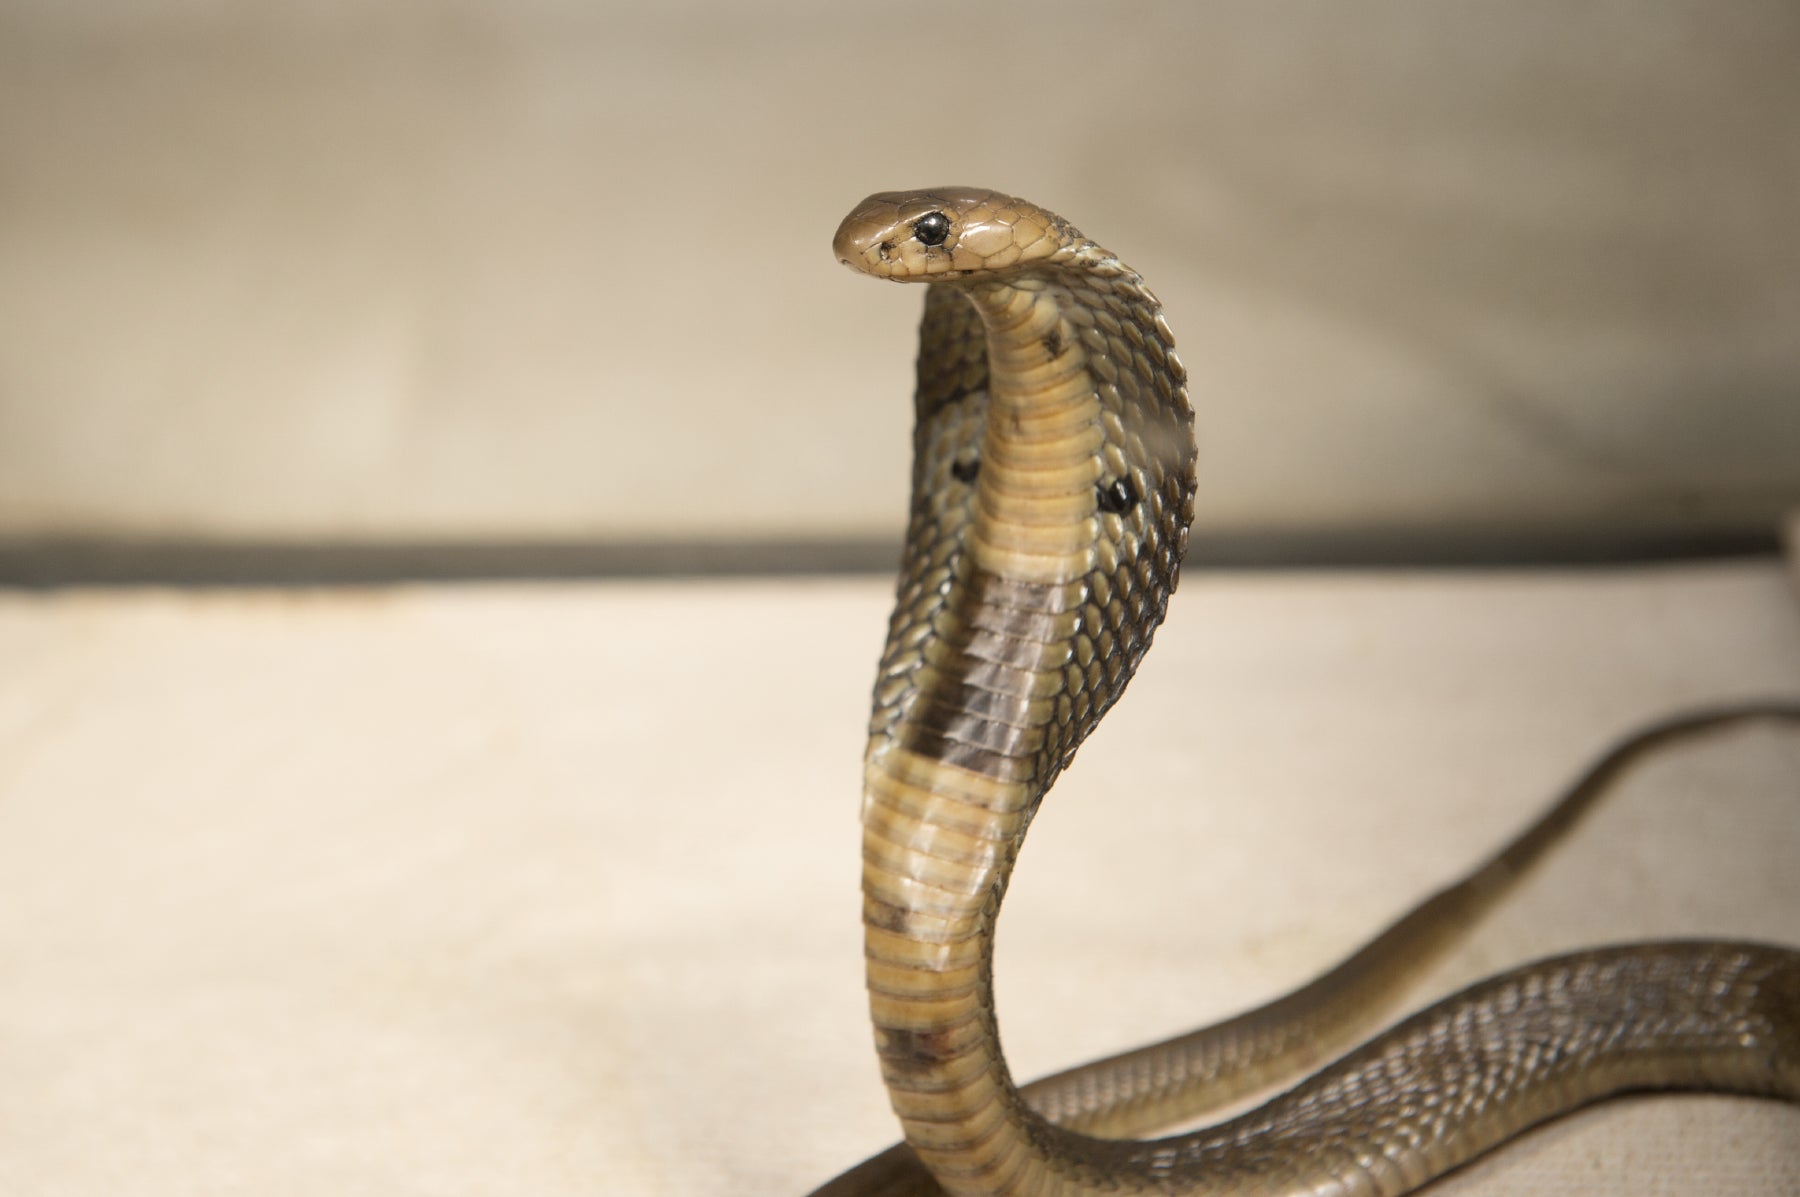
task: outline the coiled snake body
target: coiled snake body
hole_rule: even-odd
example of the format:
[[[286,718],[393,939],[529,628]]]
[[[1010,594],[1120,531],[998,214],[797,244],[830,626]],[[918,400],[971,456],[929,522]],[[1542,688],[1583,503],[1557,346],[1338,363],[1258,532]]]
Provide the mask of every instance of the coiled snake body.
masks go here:
[[[1534,964],[1480,984],[1406,1021],[1254,1111],[1193,1134],[1148,1141],[1120,1137],[1164,1128],[1335,1056],[1369,1030],[1410,976],[1488,905],[1633,757],[1652,745],[1749,714],[1800,717],[1783,705],[1697,715],[1651,729],[1613,751],[1544,819],[1462,883],[1442,892],[1312,985],[1227,1023],[1018,1090],[1000,1050],[991,983],[993,924],[1025,831],[1043,795],[1132,675],[1174,590],[1194,504],[1195,450],[1184,373],[1157,301],[1138,275],[1057,216],[1008,195],[961,188],[871,195],[842,222],[833,245],[838,258],[863,274],[928,283],[918,371],[912,508],[896,604],[875,689],[862,804],[866,974],[880,1066],[907,1143],[832,1181],[819,1196],[1149,1193],[1394,1194],[1413,1189],[1533,1124],[1611,1094],[1642,1088],[1702,1088],[1800,1099],[1800,952],[1750,943],[1663,943],[1590,951]]]

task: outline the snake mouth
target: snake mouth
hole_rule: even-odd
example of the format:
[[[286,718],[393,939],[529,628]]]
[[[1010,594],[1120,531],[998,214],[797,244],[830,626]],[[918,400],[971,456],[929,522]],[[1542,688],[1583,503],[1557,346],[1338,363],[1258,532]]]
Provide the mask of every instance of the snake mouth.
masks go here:
[[[833,247],[837,261],[855,272],[882,280],[902,283],[946,281],[983,273],[981,269],[966,269],[951,265],[948,256],[934,250],[928,258],[907,254],[889,235],[890,229],[860,230],[845,227],[840,230]]]
[[[901,252],[889,229],[847,229],[841,231],[834,245],[835,255],[840,262],[859,273],[896,281],[906,281],[922,277],[929,272],[921,269],[923,263],[912,260],[912,256]]]

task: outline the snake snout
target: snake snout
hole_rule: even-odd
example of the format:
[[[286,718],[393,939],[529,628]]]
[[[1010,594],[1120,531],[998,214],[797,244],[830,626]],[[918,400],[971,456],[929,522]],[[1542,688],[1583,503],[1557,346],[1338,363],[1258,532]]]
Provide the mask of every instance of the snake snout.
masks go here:
[[[884,243],[885,226],[866,221],[855,220],[854,215],[840,226],[833,243],[833,251],[839,262],[861,273],[870,273],[876,270],[887,255],[880,250]]]

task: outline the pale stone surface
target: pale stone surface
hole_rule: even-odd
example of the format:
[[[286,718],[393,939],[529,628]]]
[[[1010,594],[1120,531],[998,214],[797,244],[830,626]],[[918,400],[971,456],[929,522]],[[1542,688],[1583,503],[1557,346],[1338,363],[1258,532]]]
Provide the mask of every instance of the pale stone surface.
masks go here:
[[[827,252],[837,219],[867,191],[955,181],[1010,190],[1057,209],[1142,268],[1167,301],[1202,413],[1202,524],[1233,533],[1761,528],[1800,493],[1800,245],[1794,200],[1800,141],[1800,27],[1787,0],[1582,5],[1149,3],[1054,10],[1037,5],[617,4],[269,0],[258,4],[11,1],[0,15],[0,533],[294,539],[890,535],[905,474],[912,332],[921,296],[849,278]]]
[[[86,1197],[234,1194],[796,1195],[893,1137],[864,1024],[857,924],[857,788],[866,696],[890,595],[884,582],[424,587],[389,591],[0,593],[0,1192]],[[998,969],[1008,1044],[1029,1075],[1226,1013],[1306,977],[1514,831],[1610,737],[1673,706],[1800,690],[1800,613],[1782,567],[1773,562],[1575,573],[1190,575],[1139,679],[1044,808],[1009,902]],[[1444,972],[1442,986],[1544,950],[1636,937],[1731,933],[1793,942],[1800,922],[1800,740],[1757,730],[1701,744],[1646,765]],[[1661,1099],[1610,1106],[1533,1136],[1445,1187],[1463,1195],[1790,1194],[1800,1182],[1800,1110],[1727,1099]]]

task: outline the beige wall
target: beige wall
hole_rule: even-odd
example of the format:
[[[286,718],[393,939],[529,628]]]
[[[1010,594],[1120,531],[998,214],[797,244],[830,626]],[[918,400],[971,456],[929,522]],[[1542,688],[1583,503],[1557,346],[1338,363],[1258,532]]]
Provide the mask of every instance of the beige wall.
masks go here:
[[[870,189],[949,181],[999,186],[1055,207],[1143,270],[1166,299],[1202,411],[1204,525],[1235,536],[1424,527],[1455,537],[1510,530],[1759,528],[1800,494],[1800,14],[1791,3],[954,5],[478,3],[66,4],[11,0],[0,19],[0,539],[56,533],[320,540],[896,535],[903,499],[915,291],[863,283],[833,264],[826,244],[840,214]]]

